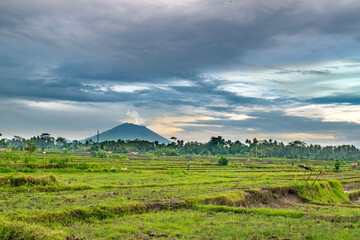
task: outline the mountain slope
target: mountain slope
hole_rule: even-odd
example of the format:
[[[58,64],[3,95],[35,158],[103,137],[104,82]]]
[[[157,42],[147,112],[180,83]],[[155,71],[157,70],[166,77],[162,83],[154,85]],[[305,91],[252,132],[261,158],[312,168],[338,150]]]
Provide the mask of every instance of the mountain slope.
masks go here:
[[[100,142],[107,141],[116,141],[119,139],[126,141],[127,140],[133,140],[137,139],[142,140],[146,140],[152,142],[157,141],[160,143],[166,143],[164,144],[170,143],[170,141],[154,132],[144,126],[137,125],[129,123],[125,123],[106,131],[99,134],[99,140]],[[90,140],[90,139],[94,141],[95,142],[97,141],[97,137],[96,135],[85,139],[84,141]]]

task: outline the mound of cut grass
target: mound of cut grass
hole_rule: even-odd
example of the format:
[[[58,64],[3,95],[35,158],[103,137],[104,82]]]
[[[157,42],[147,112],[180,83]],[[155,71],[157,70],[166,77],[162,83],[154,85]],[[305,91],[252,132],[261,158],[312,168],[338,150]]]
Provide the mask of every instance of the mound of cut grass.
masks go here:
[[[304,198],[308,200],[313,202],[324,203],[330,203],[345,202],[349,201],[349,196],[345,193],[343,188],[341,184],[336,180],[328,180],[326,181],[319,181],[314,184],[315,185],[310,184],[298,186],[294,186],[299,190],[299,194]]]
[[[0,239],[5,240],[11,240],[15,239],[20,240],[38,240],[53,239],[51,240],[58,239],[64,239],[66,238],[66,234],[64,232],[60,231],[53,230],[41,227],[34,225],[27,224],[22,222],[12,222],[2,221],[0,225]]]
[[[53,175],[45,176],[41,177],[25,176],[16,176],[10,175],[12,176],[8,176],[0,177],[0,186],[6,186],[8,185],[12,187],[17,187],[27,185],[36,185],[45,186],[49,185],[60,184],[60,181]]]

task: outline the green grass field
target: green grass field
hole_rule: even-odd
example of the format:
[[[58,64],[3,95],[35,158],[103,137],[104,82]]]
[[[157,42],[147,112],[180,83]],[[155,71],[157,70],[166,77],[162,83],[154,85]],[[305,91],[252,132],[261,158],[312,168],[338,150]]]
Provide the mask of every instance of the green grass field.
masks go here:
[[[50,154],[35,154],[35,161],[28,163],[7,161],[0,155],[1,162],[0,167],[0,239],[360,239],[360,208],[357,191],[360,187],[360,171],[343,165],[340,172],[334,172],[332,162],[326,161],[283,160],[279,159],[248,160],[230,157],[228,166],[218,166],[217,157],[195,156],[190,160],[183,156],[170,157],[166,156],[140,155],[117,156],[113,158],[95,158],[83,153],[73,154],[65,164],[56,164],[59,160],[69,156]],[[324,169],[320,177],[315,174],[309,178],[297,164],[312,165],[314,169]]]

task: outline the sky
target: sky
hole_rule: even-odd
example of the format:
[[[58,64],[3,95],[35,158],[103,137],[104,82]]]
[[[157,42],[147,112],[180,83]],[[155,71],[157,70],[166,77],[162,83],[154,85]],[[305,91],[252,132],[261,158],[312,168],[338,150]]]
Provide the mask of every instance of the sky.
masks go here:
[[[94,135],[97,130],[104,131],[125,122],[131,122],[144,125],[167,138],[174,136],[185,141],[208,141],[211,136],[222,136],[227,139],[243,141],[248,138],[271,139],[287,142],[299,139],[309,143],[328,145],[349,144],[360,145],[360,0],[196,0],[138,0],[134,1],[114,0],[0,0],[0,132],[4,137],[11,138],[15,135],[30,137],[45,132],[70,139],[82,139]]]

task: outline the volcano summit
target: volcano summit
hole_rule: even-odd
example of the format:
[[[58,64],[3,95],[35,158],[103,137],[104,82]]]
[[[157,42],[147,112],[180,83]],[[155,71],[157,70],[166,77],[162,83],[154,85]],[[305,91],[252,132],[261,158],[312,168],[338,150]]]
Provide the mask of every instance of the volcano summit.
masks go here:
[[[99,136],[99,140],[100,142],[109,141],[116,141],[119,139],[126,141],[127,140],[134,140],[136,139],[141,140],[145,140],[151,142],[159,141],[157,142],[162,143],[168,144],[170,141],[156,133],[144,126],[128,123],[124,123],[104,132],[100,133]],[[97,136],[95,135],[93,136],[85,139],[84,141],[93,140],[95,143],[97,140]]]

